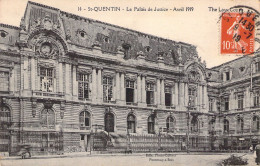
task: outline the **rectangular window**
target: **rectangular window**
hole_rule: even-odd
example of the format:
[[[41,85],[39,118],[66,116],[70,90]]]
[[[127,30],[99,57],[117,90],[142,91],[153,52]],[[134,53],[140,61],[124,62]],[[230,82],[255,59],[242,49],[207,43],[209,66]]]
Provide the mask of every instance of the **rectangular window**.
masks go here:
[[[196,97],[195,93],[196,95],[196,90],[192,88],[189,88],[188,92],[189,98],[189,106],[191,107],[195,107],[196,104],[195,103]]]
[[[213,110],[213,104],[214,100],[213,99],[209,99],[209,111],[212,112]]]
[[[259,102],[260,104],[259,100],[260,96],[260,91],[256,91],[255,93],[254,91],[254,107],[259,107],[260,106]]]
[[[154,88],[155,90],[154,84],[150,83],[147,83],[146,86],[146,103],[149,104],[154,104]]]
[[[244,96],[242,95],[238,95],[238,109],[243,109],[243,100]]]
[[[10,73],[6,72],[1,71],[0,74],[0,91],[9,91],[9,74]]]
[[[172,88],[168,86],[165,86],[165,106],[171,106],[172,104],[172,100],[171,102],[172,98]]]
[[[258,72],[260,71],[260,62],[256,62],[255,65],[255,71]]]
[[[229,97],[225,97],[224,100],[224,110],[227,111],[229,110]]]
[[[78,77],[79,77],[78,80],[78,98],[81,99],[89,99],[90,92],[89,85],[89,75],[87,74],[82,74],[80,73]]]
[[[53,87],[54,88],[53,84],[54,76],[53,68],[50,68],[40,67],[40,90],[46,92],[52,92],[54,91]]]
[[[103,101],[108,102],[108,101],[112,101],[113,95],[113,78],[111,77],[103,77]]]
[[[230,73],[229,72],[225,72],[226,76],[226,81],[230,80]]]
[[[135,85],[135,81],[126,80],[126,103],[133,103],[134,101],[134,93]]]

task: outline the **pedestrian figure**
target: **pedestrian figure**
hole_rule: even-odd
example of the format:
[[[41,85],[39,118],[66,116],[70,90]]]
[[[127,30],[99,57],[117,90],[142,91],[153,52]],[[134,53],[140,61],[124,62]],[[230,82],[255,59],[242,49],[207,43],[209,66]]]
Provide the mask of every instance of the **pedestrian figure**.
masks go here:
[[[249,149],[249,153],[250,151],[252,154],[253,150],[253,145],[251,145]]]
[[[260,143],[258,143],[258,146],[257,144],[255,148],[256,152],[256,162],[258,166],[260,163]]]

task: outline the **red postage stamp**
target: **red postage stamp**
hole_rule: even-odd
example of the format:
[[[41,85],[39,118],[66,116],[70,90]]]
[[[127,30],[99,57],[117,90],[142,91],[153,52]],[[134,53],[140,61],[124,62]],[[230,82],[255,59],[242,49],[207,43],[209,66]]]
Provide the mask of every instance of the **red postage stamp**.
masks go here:
[[[252,54],[254,51],[255,28],[255,14],[253,13],[248,12],[246,13],[224,13],[222,14],[221,23],[221,54]]]

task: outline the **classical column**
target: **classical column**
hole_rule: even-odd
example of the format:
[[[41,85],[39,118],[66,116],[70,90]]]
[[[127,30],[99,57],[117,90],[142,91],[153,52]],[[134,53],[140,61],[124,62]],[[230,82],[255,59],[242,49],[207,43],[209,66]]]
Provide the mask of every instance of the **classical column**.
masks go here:
[[[14,67],[9,75],[10,75],[10,86],[9,90],[12,92],[15,91],[14,88],[15,90],[14,86],[15,82],[14,75],[14,69],[15,71]]]
[[[121,99],[124,103],[125,101],[125,96],[126,98],[125,89],[124,83],[125,85],[125,80],[124,73],[121,73],[121,79],[120,84],[121,90],[120,88],[121,92]]]
[[[184,84],[185,83],[181,82],[179,88],[179,94],[180,98],[178,99],[180,99],[179,104],[180,102],[180,106],[184,106]]]
[[[157,103],[154,104],[161,105],[161,85],[160,80],[161,79],[157,78]]]
[[[91,88],[92,96],[92,102],[94,102],[95,103],[97,99],[97,83],[96,72],[96,68],[93,67],[92,72],[92,88],[91,86],[92,90]]]
[[[177,81],[175,84],[175,92],[174,96],[175,100],[175,106],[178,106],[179,104],[179,85]]]
[[[163,105],[164,107],[165,103],[165,92],[164,85],[165,87],[164,83],[164,79],[162,79],[161,82],[161,105]]]
[[[59,83],[59,92],[63,92],[63,80],[65,77],[66,76],[63,77],[63,63],[59,63],[58,65],[58,69],[59,77],[58,75]]]
[[[203,92],[203,88],[200,84],[199,87],[199,101],[197,105],[199,106],[196,108],[200,108],[197,110],[200,110],[201,106],[202,108],[203,102],[203,94],[204,96]]]
[[[173,106],[177,104],[175,102],[176,98],[175,100],[176,91],[175,88],[175,83],[174,85],[173,83],[171,92],[172,94],[171,103]]]
[[[188,85],[186,82],[184,86],[185,86],[185,96],[184,94],[185,104],[183,105],[188,106],[189,99],[188,92]]]
[[[146,88],[145,84],[146,86],[146,81],[145,76],[142,76],[142,103],[146,103],[146,89],[145,86]]]
[[[75,64],[74,66],[73,64],[72,71],[72,79],[73,85],[72,83],[73,89],[73,94],[72,92],[73,96],[76,96],[74,97],[78,96],[78,86],[76,78],[77,73],[76,68]]]
[[[204,95],[203,93],[204,97],[204,109],[205,107],[208,111],[209,100],[207,90],[207,86],[208,85],[204,86]]]
[[[137,103],[138,98],[137,100],[138,96],[137,98],[138,93],[137,95],[138,92],[136,84],[136,80],[135,82],[134,91],[134,103]]]
[[[101,76],[102,78],[101,73],[101,69],[96,69],[98,70],[97,81],[97,88],[98,86],[97,91],[97,100],[98,102],[102,102],[102,100],[103,94],[102,96],[103,92],[102,80]]]
[[[28,64],[29,66],[28,61],[28,57],[24,57],[23,72],[24,80],[23,78],[24,84],[24,90],[28,90],[29,88],[29,84],[28,69]]]
[[[121,99],[120,95],[121,97],[121,92],[120,91],[121,87],[120,82],[120,74],[117,70],[116,77],[116,85],[115,90],[116,88],[115,98],[116,100],[120,100]]]
[[[70,91],[70,85],[69,87],[70,83],[70,78],[69,80],[70,76],[70,64],[66,63],[65,66],[65,76],[64,74],[65,82],[65,95],[69,95]]]
[[[36,65],[35,64],[35,60],[33,56],[31,59],[31,90],[35,90],[35,82],[36,84],[35,76],[36,72],[35,71]]]
[[[142,85],[140,84],[142,84],[141,80],[141,76],[142,75],[138,74],[137,79],[137,102],[140,103],[142,102],[141,97],[142,99]]]

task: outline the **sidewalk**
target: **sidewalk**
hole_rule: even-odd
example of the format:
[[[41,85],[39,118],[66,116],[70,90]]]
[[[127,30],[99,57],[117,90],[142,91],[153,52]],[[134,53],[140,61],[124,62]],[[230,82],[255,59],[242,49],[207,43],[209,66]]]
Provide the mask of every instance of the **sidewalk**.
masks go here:
[[[162,153],[148,153],[150,152],[144,153],[134,153],[130,154],[122,153],[100,153],[96,151],[95,151],[91,153],[89,152],[80,152],[66,153],[59,155],[35,155],[30,158],[25,158],[28,159],[39,159],[58,158],[66,158],[83,157],[87,157],[106,156],[144,156],[147,154],[164,154]],[[189,153],[183,152],[174,152],[176,153],[171,152],[167,153],[163,153],[165,154],[184,155],[227,155],[227,157],[235,153],[215,153],[197,152],[193,152]],[[21,156],[0,156],[0,159],[3,160],[20,160],[21,158]],[[245,155],[250,161],[254,160],[254,155],[249,153]],[[242,153],[239,154],[242,155]],[[237,154],[236,152],[235,154]]]

